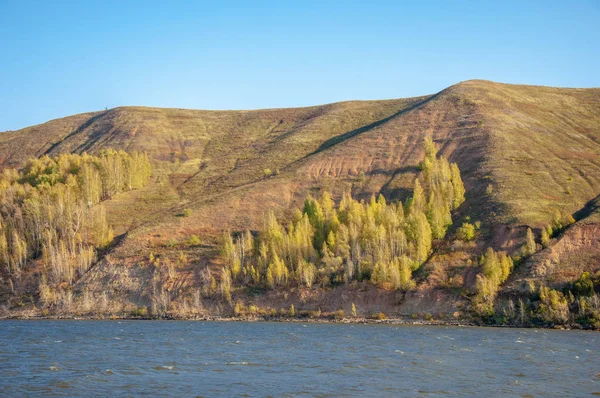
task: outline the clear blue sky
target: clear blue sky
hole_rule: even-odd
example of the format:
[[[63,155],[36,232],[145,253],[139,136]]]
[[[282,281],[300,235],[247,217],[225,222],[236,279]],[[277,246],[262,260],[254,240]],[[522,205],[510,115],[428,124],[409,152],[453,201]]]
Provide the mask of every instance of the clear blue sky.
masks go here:
[[[48,1],[0,0],[0,131],[19,128],[72,114],[124,105],[134,105],[210,109],[239,109],[302,106],[352,99],[377,99],[405,97],[433,93],[460,81],[477,78],[504,82],[576,87],[600,87],[600,1],[435,1],[427,2],[327,1],[267,2],[203,1]]]

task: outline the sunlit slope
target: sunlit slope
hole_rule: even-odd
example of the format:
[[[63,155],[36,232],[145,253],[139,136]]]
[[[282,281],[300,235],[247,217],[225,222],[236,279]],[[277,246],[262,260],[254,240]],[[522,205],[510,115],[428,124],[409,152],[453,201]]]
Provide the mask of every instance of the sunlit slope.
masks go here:
[[[557,208],[567,215],[582,207],[600,192],[600,89],[565,89],[529,86],[505,85],[493,83],[468,82],[461,85],[461,92],[478,106],[485,121],[485,128],[490,134],[490,144],[486,161],[483,166],[490,177],[495,199],[507,207],[502,214],[504,222],[516,222],[533,225],[538,225],[550,219],[553,210]]]
[[[211,111],[126,107],[68,117],[14,132],[0,134],[0,160],[3,165],[18,166],[31,156],[64,152],[96,152],[104,147],[148,151],[155,164],[154,182],[143,192],[129,194],[113,206],[120,215],[115,222],[131,226],[132,221],[118,206],[128,209],[134,201],[142,218],[159,228],[174,223],[199,225],[217,229],[255,226],[267,205],[283,212],[310,191],[328,188],[338,195],[345,189],[361,197],[381,192],[390,198],[405,198],[410,191],[420,158],[422,137],[431,135],[443,154],[460,166],[467,189],[467,200],[460,213],[491,222],[539,227],[549,222],[556,208],[565,214],[574,212],[600,193],[600,89],[567,89],[499,84],[485,81],[466,81],[434,95],[410,99],[346,102],[305,108],[246,111]],[[183,207],[195,210],[193,217],[183,221],[174,217]]]
[[[489,246],[519,256],[529,226],[539,244],[541,227],[550,224],[557,211],[578,221],[556,235],[546,247],[517,265],[501,290],[506,297],[529,288],[530,282],[560,289],[578,278],[583,271],[596,272],[600,256],[598,198],[600,194],[600,89],[567,89],[499,84],[485,81],[466,81],[433,95],[414,98],[377,101],[352,101],[304,108],[243,111],[212,111],[127,107],[72,116],[12,132],[0,133],[0,168],[22,166],[30,157],[72,152],[96,153],[107,148],[148,152],[152,165],[152,178],[144,188],[125,192],[103,202],[109,223],[114,227],[115,241],[88,272],[72,286],[75,292],[94,292],[97,298],[111,291],[115,306],[148,306],[150,298],[155,301],[157,286],[179,298],[193,294],[212,275],[219,280],[223,262],[219,254],[223,231],[262,230],[266,213],[272,209],[284,226],[309,193],[316,196],[327,189],[337,201],[345,191],[362,200],[382,192],[388,201],[411,197],[415,177],[420,173],[419,162],[424,158],[423,137],[431,136],[440,154],[459,165],[466,190],[466,200],[453,215],[455,227],[468,219],[482,222],[474,242],[456,242],[453,227],[444,240],[436,242],[430,258],[414,275],[418,287],[401,301],[394,290],[383,293],[372,285],[345,286],[339,290],[317,289],[308,308],[338,310],[349,296],[365,311],[390,311],[394,313],[453,312],[469,307],[464,294],[471,292],[480,269],[476,260]],[[290,308],[287,292],[275,290],[261,297],[263,307]],[[23,280],[22,291],[37,295],[36,273],[33,268]],[[222,302],[205,299],[207,313],[220,314]],[[10,283],[0,287],[0,296],[13,297]],[[388,304],[383,310],[378,307],[381,293]],[[157,267],[157,258],[175,268]]]
[[[365,133],[315,155],[301,170],[312,177],[353,175],[359,170],[372,177],[374,190],[380,189],[391,194],[409,189],[420,157],[420,143],[424,135],[432,135],[444,154],[459,164],[468,185],[470,204],[478,206],[484,201],[494,202],[496,206],[483,208],[496,212],[500,222],[538,226],[550,220],[555,208],[569,214],[580,208],[600,191],[600,90],[559,89],[540,87],[503,85],[489,82],[471,81],[451,87],[410,110]]]
[[[4,167],[20,167],[31,157],[36,157],[41,156],[48,152],[55,145],[60,145],[67,136],[76,132],[84,129],[99,116],[103,113],[99,112],[90,112],[57,119],[46,123],[29,127],[16,131],[12,131],[0,133],[0,164]]]
[[[521,267],[514,274],[504,290],[509,292],[513,290],[526,290],[531,280],[558,288],[567,287],[569,283],[577,279],[584,271],[593,274],[599,269],[600,261],[600,195],[589,202],[579,211],[575,215],[578,221],[567,228],[559,237],[533,256]]]

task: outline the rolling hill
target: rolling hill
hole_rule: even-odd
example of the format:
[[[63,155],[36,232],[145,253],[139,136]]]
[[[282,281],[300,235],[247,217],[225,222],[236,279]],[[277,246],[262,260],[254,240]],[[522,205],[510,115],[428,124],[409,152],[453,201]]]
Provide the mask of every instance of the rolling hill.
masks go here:
[[[193,306],[197,314],[232,314],[234,304],[196,294],[208,270],[216,275],[221,263],[219,244],[223,231],[261,230],[266,212],[272,209],[280,220],[289,220],[308,194],[317,195],[327,189],[337,202],[346,191],[362,200],[381,193],[389,201],[408,199],[423,156],[423,138],[431,137],[442,155],[459,166],[466,189],[466,200],[454,214],[455,226],[468,219],[482,223],[475,243],[456,243],[452,228],[447,239],[437,245],[430,259],[416,275],[418,288],[401,294],[364,283],[308,291],[298,288],[257,293],[244,288],[234,293],[234,300],[264,308],[288,308],[292,304],[307,311],[348,311],[351,302],[365,315],[381,311],[393,316],[420,314],[455,314],[466,317],[470,304],[464,293],[474,285],[478,257],[487,247],[516,254],[525,241],[526,228],[531,228],[538,242],[543,228],[557,216],[573,216],[576,222],[560,231],[547,246],[518,264],[502,288],[500,300],[525,294],[531,281],[557,289],[565,288],[585,271],[600,271],[600,222],[598,218],[598,196],[600,192],[600,89],[579,89],[513,85],[476,80],[459,83],[431,96],[377,101],[352,101],[303,108],[242,111],[212,111],[125,107],[67,117],[16,131],[0,133],[0,168],[21,168],[29,158],[66,153],[96,153],[109,148],[147,152],[153,165],[151,181],[145,188],[124,193],[103,204],[117,236],[114,244],[72,288],[76,298],[84,294],[105,298],[104,308],[94,313],[128,314],[140,308],[150,308],[158,290],[168,302],[168,313],[186,314]],[[6,314],[38,313],[36,279],[33,269],[16,292],[5,274],[2,278],[2,298]],[[172,259],[176,265],[168,277],[158,277],[148,262],[149,256]],[[86,313],[78,303],[62,313]],[[200,238],[201,244],[184,244],[194,235]],[[33,305],[19,307],[27,295]]]

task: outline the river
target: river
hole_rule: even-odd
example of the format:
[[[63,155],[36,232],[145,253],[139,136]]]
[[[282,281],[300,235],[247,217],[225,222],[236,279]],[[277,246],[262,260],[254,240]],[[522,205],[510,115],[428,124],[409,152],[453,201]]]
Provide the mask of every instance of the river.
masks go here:
[[[597,332],[459,327],[247,322],[147,321],[14,321],[0,321],[0,396],[138,396],[143,395],[173,397],[194,396],[371,396],[375,397],[422,396],[583,396],[600,395],[600,336]]]

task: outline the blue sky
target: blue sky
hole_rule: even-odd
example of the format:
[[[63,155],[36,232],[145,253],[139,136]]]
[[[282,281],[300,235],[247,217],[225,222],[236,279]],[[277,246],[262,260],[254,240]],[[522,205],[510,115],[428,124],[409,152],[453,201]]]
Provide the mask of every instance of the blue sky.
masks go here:
[[[0,131],[19,128],[72,114],[124,105],[132,105],[208,109],[246,109],[313,105],[343,100],[398,98],[433,93],[460,81],[477,78],[503,82],[576,87],[600,87],[600,1],[487,1],[371,2],[281,1],[265,2],[205,1],[174,2],[160,1],[73,1],[37,2],[0,0]]]

